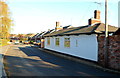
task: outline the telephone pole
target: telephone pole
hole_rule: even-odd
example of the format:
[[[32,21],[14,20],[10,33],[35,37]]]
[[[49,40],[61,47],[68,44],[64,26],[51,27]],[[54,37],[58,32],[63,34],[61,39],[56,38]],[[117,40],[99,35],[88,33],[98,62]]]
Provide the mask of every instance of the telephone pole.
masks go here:
[[[108,19],[107,21],[108,17],[108,0],[105,0],[105,42],[104,46],[105,44],[104,49],[104,57],[105,63],[105,67],[107,67],[108,63],[108,35],[109,37],[108,30]]]

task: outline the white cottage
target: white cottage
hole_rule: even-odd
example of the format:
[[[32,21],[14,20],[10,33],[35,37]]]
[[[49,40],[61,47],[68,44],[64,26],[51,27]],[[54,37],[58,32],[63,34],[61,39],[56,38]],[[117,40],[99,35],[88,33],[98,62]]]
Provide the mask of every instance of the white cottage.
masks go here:
[[[98,61],[98,44],[97,37],[102,34],[104,34],[104,32],[105,24],[101,23],[98,23],[99,22],[100,22],[99,16],[98,18],[99,14],[96,14],[96,12],[99,13],[98,11],[95,11],[95,15],[97,15],[97,16],[91,19],[89,19],[89,25],[77,27],[67,28],[69,29],[56,30],[55,32],[47,34],[46,36],[45,34],[45,48],[51,50],[66,54],[67,54],[78,57],[94,61]],[[109,33],[112,33],[116,31],[117,29],[116,27],[112,26],[109,25]],[[96,24],[93,25],[93,23],[96,23]],[[58,27],[57,24],[56,26]]]

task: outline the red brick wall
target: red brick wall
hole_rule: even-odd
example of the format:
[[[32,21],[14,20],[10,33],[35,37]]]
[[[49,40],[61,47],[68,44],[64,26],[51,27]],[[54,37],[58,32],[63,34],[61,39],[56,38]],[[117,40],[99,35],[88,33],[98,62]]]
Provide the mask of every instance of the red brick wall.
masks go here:
[[[113,35],[115,36],[110,36],[109,38],[109,42],[108,49],[109,47],[108,52],[108,67],[113,69],[120,70],[120,35]],[[98,51],[98,63],[103,66],[105,65],[104,58],[104,36],[99,36],[98,39],[99,50]]]

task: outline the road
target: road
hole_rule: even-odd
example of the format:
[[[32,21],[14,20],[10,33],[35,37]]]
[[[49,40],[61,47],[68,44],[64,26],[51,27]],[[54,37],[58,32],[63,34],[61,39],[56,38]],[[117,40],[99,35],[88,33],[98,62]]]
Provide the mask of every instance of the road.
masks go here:
[[[5,69],[9,77],[10,76],[99,76],[97,77],[102,76],[108,76],[110,77],[117,76],[116,78],[118,77],[118,75],[104,71],[97,69],[91,66],[80,63],[79,63],[69,60],[56,56],[53,55],[42,51],[36,48],[32,47],[29,45],[11,45],[7,52],[5,54],[4,59]]]

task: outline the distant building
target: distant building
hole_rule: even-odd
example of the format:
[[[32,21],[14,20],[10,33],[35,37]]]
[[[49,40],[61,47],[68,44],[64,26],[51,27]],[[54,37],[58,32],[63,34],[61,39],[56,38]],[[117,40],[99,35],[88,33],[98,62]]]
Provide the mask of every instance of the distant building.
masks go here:
[[[31,39],[32,41],[36,42],[37,40],[37,36],[41,33],[38,33],[34,35]]]

